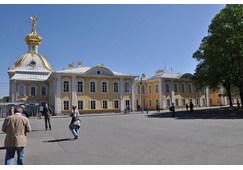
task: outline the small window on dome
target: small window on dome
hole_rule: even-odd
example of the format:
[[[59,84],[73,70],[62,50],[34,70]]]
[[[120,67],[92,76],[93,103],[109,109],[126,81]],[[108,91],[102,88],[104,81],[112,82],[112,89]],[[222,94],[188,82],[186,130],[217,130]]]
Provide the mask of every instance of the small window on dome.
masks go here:
[[[97,71],[97,74],[100,75],[102,73],[99,71]]]
[[[32,60],[30,63],[30,66],[34,67],[36,65],[36,61]]]

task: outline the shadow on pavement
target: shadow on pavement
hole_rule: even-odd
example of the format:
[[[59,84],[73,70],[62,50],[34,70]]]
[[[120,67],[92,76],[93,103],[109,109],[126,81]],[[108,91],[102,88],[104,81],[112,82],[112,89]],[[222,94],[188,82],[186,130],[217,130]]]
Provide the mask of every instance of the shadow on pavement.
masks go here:
[[[149,115],[146,116],[149,118],[165,118],[184,119],[243,119],[243,110],[234,108],[216,108],[218,109],[214,109],[196,110],[192,111],[194,112],[186,111],[175,111],[175,117],[172,117],[172,112],[156,113]]]
[[[53,140],[43,141],[44,142],[57,142],[68,141],[72,141],[74,139],[69,138],[66,138],[62,139],[57,139]]]
[[[7,148],[5,147],[0,147],[0,150],[5,150]]]

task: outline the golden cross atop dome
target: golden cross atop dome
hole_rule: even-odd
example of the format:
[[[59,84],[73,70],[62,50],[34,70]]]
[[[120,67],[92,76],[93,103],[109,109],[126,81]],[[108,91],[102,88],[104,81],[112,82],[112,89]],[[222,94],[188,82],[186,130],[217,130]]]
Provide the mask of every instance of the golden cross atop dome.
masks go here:
[[[32,21],[32,32],[35,33],[36,33],[36,24],[38,17],[35,15],[31,16],[30,18]]]

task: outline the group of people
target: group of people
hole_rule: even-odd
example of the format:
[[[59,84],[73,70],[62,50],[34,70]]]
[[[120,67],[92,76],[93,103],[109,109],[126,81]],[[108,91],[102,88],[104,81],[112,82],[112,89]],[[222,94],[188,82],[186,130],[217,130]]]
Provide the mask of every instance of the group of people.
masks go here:
[[[17,153],[17,164],[20,165],[24,165],[24,148],[26,147],[27,141],[27,133],[31,131],[31,127],[28,114],[25,110],[25,106],[23,105],[19,105],[15,107],[11,107],[9,113],[10,113],[8,117],[6,117],[3,123],[2,127],[2,131],[6,134],[4,142],[4,146],[6,149],[5,161],[5,165],[13,165],[14,163],[14,158],[16,151]],[[75,104],[73,107],[72,105],[72,112],[70,113],[71,121],[69,125],[69,127],[75,139],[73,140],[78,139],[81,120],[79,118],[79,113]],[[49,107],[47,103],[43,106],[42,116],[44,116],[45,123],[45,127],[46,131],[47,129],[51,130],[51,123],[50,118],[53,114],[53,110]]]

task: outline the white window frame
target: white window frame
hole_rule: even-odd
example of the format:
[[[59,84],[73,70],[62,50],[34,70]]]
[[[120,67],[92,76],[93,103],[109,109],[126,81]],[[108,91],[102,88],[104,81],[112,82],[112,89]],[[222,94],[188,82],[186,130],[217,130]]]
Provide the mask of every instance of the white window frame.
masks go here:
[[[109,103],[107,99],[104,99],[100,102],[102,102],[102,109],[109,109],[109,105],[108,107]],[[104,103],[105,105],[104,101],[105,103],[106,101],[106,108],[104,108]]]
[[[191,93],[193,92],[192,84],[189,84],[188,87],[188,92]]]
[[[152,94],[152,87],[149,83],[148,88],[148,94]]]
[[[95,94],[97,91],[97,80],[93,79],[92,79],[90,80],[89,81],[89,93]],[[94,88],[94,92],[91,92],[91,82],[94,82],[95,83]]]
[[[166,83],[166,93],[170,93],[170,84]]]
[[[77,80],[77,93],[83,93],[81,94],[85,93],[85,88],[84,90],[85,84],[85,83],[84,79],[80,78],[78,79]],[[81,82],[82,82],[82,91],[79,91],[79,87],[78,83]]]
[[[84,110],[84,106],[86,106],[84,104],[84,100],[78,100],[78,106],[78,110]],[[82,106],[83,108],[80,108],[79,105],[80,107],[79,103],[82,102]]]
[[[180,92],[178,90],[178,83],[174,83],[174,92],[176,93]]]
[[[124,90],[125,94],[130,94],[131,91],[130,86],[130,81],[128,80],[127,79],[124,83]]]
[[[119,80],[115,80],[114,82],[113,80],[113,93],[114,93],[118,94],[120,90],[119,89]],[[115,92],[115,83],[117,83],[117,90],[119,91]]]
[[[91,99],[90,102],[90,110],[96,110],[97,105],[97,101],[93,99]],[[92,102],[94,102],[95,106],[95,108],[92,108]]]
[[[26,85],[22,83],[18,85],[18,96],[21,96],[22,97],[26,95]],[[21,90],[21,87],[23,87],[23,89]],[[21,93],[22,90],[23,90],[23,93]]]
[[[62,92],[65,93],[70,93],[71,80],[68,78],[64,78],[62,81]],[[69,91],[65,91],[66,89],[64,82],[68,82],[68,89],[67,90]]]
[[[70,110],[70,100],[63,100],[63,110],[65,111]],[[68,102],[68,106],[67,104],[68,109],[65,109],[65,102]]]
[[[107,94],[108,92],[109,87],[108,80],[105,79],[101,81],[101,92]],[[104,89],[103,88],[103,83],[107,84],[106,85]],[[103,90],[106,88],[106,91]]]
[[[181,86],[182,90],[182,93],[186,93],[186,86],[184,82]]]
[[[48,88],[46,84],[44,84],[40,86],[40,95],[43,96],[47,96],[48,94]],[[43,95],[42,93],[42,91],[43,93],[42,88],[45,88],[46,92],[47,93]]]
[[[115,109],[119,109],[120,107],[119,100],[118,99],[114,99],[113,102],[113,108]],[[115,102],[117,102],[117,106],[118,106],[117,108]]]
[[[35,84],[31,84],[29,88],[29,96],[37,96],[37,85]],[[32,87],[36,88],[35,89],[35,95],[33,95],[31,94],[32,90]]]
[[[159,92],[159,84],[156,83],[155,86],[155,93],[158,94]]]

